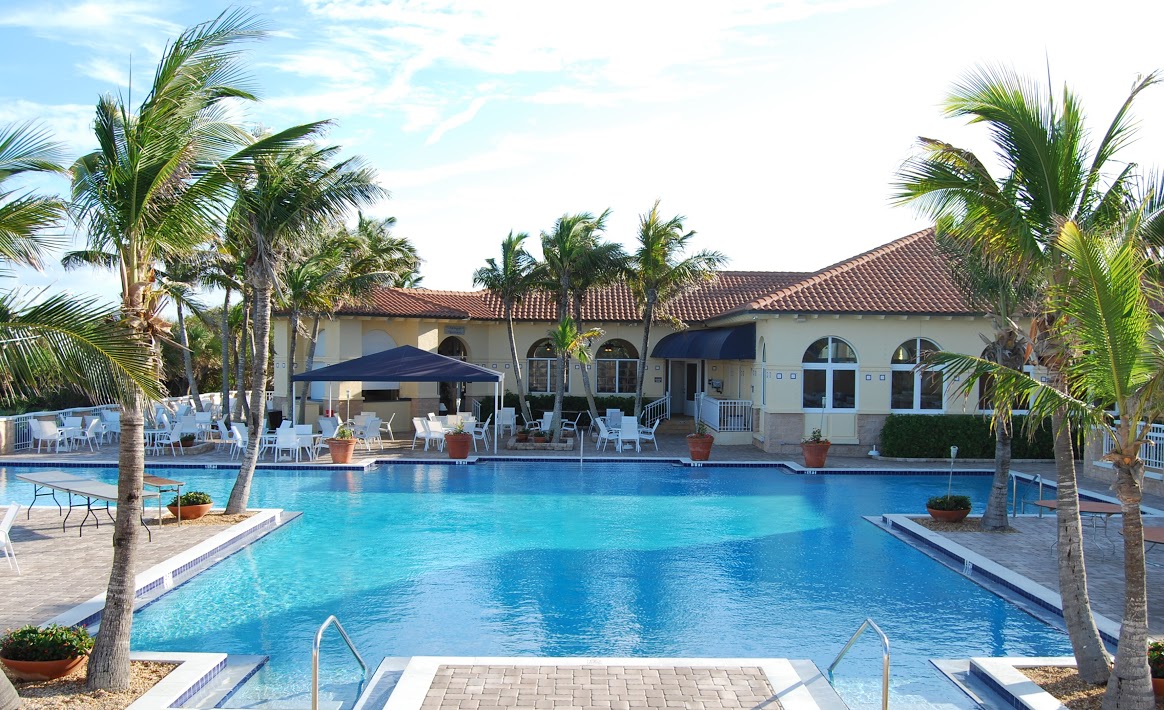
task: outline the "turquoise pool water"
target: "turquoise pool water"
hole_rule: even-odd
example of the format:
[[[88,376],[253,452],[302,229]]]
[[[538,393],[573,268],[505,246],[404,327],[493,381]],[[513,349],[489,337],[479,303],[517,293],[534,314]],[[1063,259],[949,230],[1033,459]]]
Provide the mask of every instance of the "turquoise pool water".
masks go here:
[[[865,616],[877,620],[893,642],[893,694],[913,707],[959,698],[927,660],[978,655],[1057,655],[1071,652],[1064,635],[885,533],[859,516],[920,510],[926,497],[946,492],[946,476],[794,476],[775,468],[685,468],[667,464],[499,463],[468,466],[390,465],[371,471],[260,471],[255,480],[251,504],[304,512],[301,519],[211,569],[137,613],[134,648],[271,655],[271,662],[235,700],[242,704],[303,693],[309,687],[310,647],[316,628],[330,613],[338,615],[372,666],[385,656],[454,655],[750,656],[808,658],[824,668]],[[872,702],[879,680],[880,648],[870,636],[855,647],[840,672],[839,689],[854,708]],[[234,470],[158,469],[159,475],[176,477],[224,502],[234,478]],[[354,663],[333,636],[325,645],[324,673],[334,685],[355,680]],[[989,477],[955,477],[955,488],[983,504]],[[6,479],[7,496],[31,499],[31,487]],[[112,482],[112,469],[83,472]]]

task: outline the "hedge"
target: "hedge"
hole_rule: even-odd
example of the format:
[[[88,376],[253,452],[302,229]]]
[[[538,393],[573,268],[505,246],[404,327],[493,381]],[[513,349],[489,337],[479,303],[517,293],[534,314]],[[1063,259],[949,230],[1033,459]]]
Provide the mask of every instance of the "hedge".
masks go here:
[[[958,459],[993,459],[995,452],[995,438],[991,429],[989,417],[974,415],[932,415],[892,414],[887,419],[880,435],[880,449],[883,456],[906,458],[949,458],[950,446],[959,446]],[[1030,438],[1025,431],[1026,417],[1014,416],[1014,437],[1012,441],[1012,457],[1018,459],[1053,459],[1053,437],[1050,422],[1045,420]],[[1082,449],[1081,437],[1076,436],[1075,457],[1081,456]]]
[[[595,401],[599,412],[603,414],[609,409],[621,409],[625,415],[633,415],[634,403],[634,394],[630,395],[596,396]],[[541,413],[553,411],[554,395],[550,394],[526,395],[532,414],[536,417]],[[585,396],[565,396],[563,400],[563,410],[577,412],[588,411],[588,404]],[[493,397],[479,397],[481,404],[481,419],[483,420],[493,413]],[[520,417],[520,408],[517,395],[508,391],[503,398],[502,407],[514,407]]]

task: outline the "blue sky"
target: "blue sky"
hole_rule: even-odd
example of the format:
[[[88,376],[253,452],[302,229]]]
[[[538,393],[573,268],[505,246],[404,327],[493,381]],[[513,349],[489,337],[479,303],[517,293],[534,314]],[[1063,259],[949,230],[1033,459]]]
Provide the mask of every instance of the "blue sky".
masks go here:
[[[250,48],[251,77],[263,100],[246,108],[248,120],[275,128],[326,118],[336,119],[328,140],[369,159],[392,196],[367,212],[398,219],[397,233],[413,239],[424,259],[424,284],[431,288],[469,288],[471,275],[511,229],[537,234],[565,212],[613,210],[607,237],[631,245],[639,215],[660,197],[664,213],[685,215],[698,247],[720,249],[739,270],[813,270],[926,226],[911,210],[889,206],[889,182],[919,134],[944,139],[989,154],[983,131],[940,116],[940,103],[954,80],[979,63],[1002,63],[1033,75],[1069,83],[1083,98],[1096,131],[1105,127],[1137,74],[1164,67],[1158,36],[1164,10],[1153,2],[1076,2],[868,0],[657,2],[594,0],[584,3],[488,0],[285,0],[248,3],[268,24],[273,35]],[[227,7],[204,0],[0,0],[0,122],[40,119],[77,155],[90,149],[93,107],[102,92],[144,91],[167,38]],[[1137,105],[1143,134],[1127,155],[1148,166],[1164,165],[1164,87],[1157,87]],[[114,295],[107,276],[51,270],[43,274],[19,273],[22,282]],[[63,191],[64,180],[37,186]]]

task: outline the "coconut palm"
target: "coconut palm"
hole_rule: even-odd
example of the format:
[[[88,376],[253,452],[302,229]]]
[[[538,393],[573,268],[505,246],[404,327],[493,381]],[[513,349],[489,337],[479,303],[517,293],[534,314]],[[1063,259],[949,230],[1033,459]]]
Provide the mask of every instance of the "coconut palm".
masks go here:
[[[547,332],[555,353],[567,360],[574,359],[585,365],[593,362],[591,347],[593,341],[601,337],[604,333],[603,329],[594,328],[585,331],[581,331],[571,317],[567,316],[558,326]]]
[[[514,308],[533,289],[536,261],[522,245],[529,235],[523,232],[516,234],[511,230],[501,244],[501,253],[499,261],[491,257],[486,260],[486,266],[476,270],[473,277],[473,284],[490,290],[501,302],[506,323],[517,394],[522,415],[526,422],[533,419],[527,400],[522,375],[521,361],[517,350],[513,316]]]
[[[994,362],[950,353],[938,353],[932,361],[955,376],[966,376],[966,390],[985,377],[992,377],[996,397],[995,418],[1001,417],[1007,401],[1030,399],[1028,425],[1062,415],[1079,425],[1094,429],[1110,438],[1113,448],[1104,458],[1112,463],[1116,473],[1115,490],[1121,502],[1125,571],[1125,604],[1115,664],[1109,679],[1103,707],[1109,709],[1145,710],[1155,707],[1147,658],[1147,597],[1141,504],[1144,464],[1139,455],[1145,440],[1143,432],[1164,413],[1164,321],[1150,304],[1159,297],[1147,276],[1151,267],[1136,240],[1093,233],[1087,236],[1075,222],[1066,222],[1053,246],[1063,255],[1063,274],[1049,290],[1049,304],[1057,317],[1051,327],[1058,343],[1064,348],[1064,371],[1067,391]],[[1109,413],[1113,407],[1120,419],[1114,422]]]
[[[77,160],[73,168],[73,207],[78,224],[87,232],[88,249],[117,254],[117,270],[121,291],[121,321],[133,340],[150,349],[157,368],[159,341],[168,336],[169,326],[158,313],[163,299],[156,286],[156,268],[162,260],[189,252],[204,242],[222,216],[226,188],[235,168],[231,153],[242,145],[240,132],[229,120],[225,101],[254,98],[241,84],[239,42],[260,37],[263,29],[244,11],[227,11],[214,20],[189,28],[165,49],[149,91],[135,113],[123,97],[105,96],[98,102],[94,127],[98,150]],[[139,390],[123,404],[113,562],[101,627],[88,663],[88,686],[92,689],[125,689],[129,683],[129,644],[134,597],[134,580],[144,464],[143,408],[149,393]],[[268,146],[252,146],[239,159]]]
[[[572,297],[579,277],[595,264],[621,258],[622,250],[620,246],[610,243],[598,243],[598,238],[610,213],[609,208],[596,218],[591,213],[567,214],[558,219],[552,232],[541,232],[543,259],[537,269],[538,287],[555,294],[559,327],[569,318]],[[557,351],[555,391],[553,422],[560,422],[567,374],[567,354]],[[560,427],[555,432],[555,441],[560,434]]]
[[[583,330],[583,308],[590,290],[614,284],[625,278],[627,273],[627,256],[620,246],[603,243],[598,243],[582,256],[574,281],[574,287],[572,295],[573,318],[579,331]],[[590,416],[593,422],[599,415],[586,362],[579,370]]]
[[[1127,213],[1136,177],[1133,164],[1112,168],[1118,153],[1134,135],[1130,109],[1138,94],[1158,81],[1155,75],[1138,79],[1105,133],[1092,150],[1078,98],[1067,88],[1057,102],[1053,93],[1007,69],[978,69],[956,85],[946,103],[945,114],[987,125],[1004,171],[997,179],[973,153],[934,139],[920,138],[920,154],[904,162],[895,186],[897,203],[912,203],[934,220],[948,220],[951,236],[990,260],[999,272],[1019,274],[1043,288],[1062,283],[1066,271],[1063,253],[1052,245],[1064,220],[1075,220],[1087,233],[1119,222]],[[1081,677],[1092,684],[1106,681],[1109,671],[1108,656],[1092,617],[1087,589],[1070,423],[1063,412],[1053,418],[1055,459],[1057,472],[1059,576],[1065,621]],[[1069,387],[1050,327],[1057,317],[1051,312],[1035,323],[1035,353],[1053,385],[1064,391]]]
[[[714,279],[717,270],[726,263],[727,257],[720,252],[704,250],[688,256],[683,256],[694,231],[684,231],[683,216],[676,216],[664,221],[659,212],[659,201],[656,201],[650,211],[640,216],[640,221],[637,247],[630,257],[628,270],[631,289],[642,311],[643,323],[643,339],[639,357],[634,413],[636,418],[642,414],[642,402],[651,327],[655,320],[665,316],[667,304],[679,295]]]
[[[254,156],[247,176],[238,182],[236,202],[230,218],[239,234],[245,235],[247,283],[254,290],[253,339],[254,355],[250,399],[250,431],[260,431],[258,418],[264,410],[269,350],[272,298],[283,263],[297,256],[318,223],[339,219],[350,209],[370,203],[387,193],[375,183],[375,173],[358,158],[338,160],[339,147],[321,147],[303,141],[296,145]],[[228,514],[245,512],[259,450],[259,436],[251,436],[226,507]]]

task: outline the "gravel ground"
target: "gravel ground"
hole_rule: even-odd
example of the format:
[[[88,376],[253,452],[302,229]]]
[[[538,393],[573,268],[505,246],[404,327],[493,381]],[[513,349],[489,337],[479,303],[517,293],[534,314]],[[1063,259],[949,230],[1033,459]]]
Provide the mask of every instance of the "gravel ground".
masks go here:
[[[915,522],[930,530],[937,532],[985,532],[979,529],[981,517],[968,517],[957,523],[941,522],[935,520],[929,517],[916,517],[910,519]],[[1019,531],[1013,528],[1009,528],[1004,531],[994,531],[1000,534],[1007,534],[1018,533]]]
[[[186,520],[182,521],[182,525],[216,525],[223,526],[236,524],[245,520],[254,515],[254,512],[248,512],[243,514],[231,515],[226,515],[220,512],[212,512],[200,518],[193,520]],[[170,515],[165,515],[162,519],[162,526],[169,526],[177,524],[177,518]],[[156,525],[157,517],[146,517],[147,524]]]
[[[85,663],[67,677],[52,681],[30,682],[12,679],[25,710],[48,710],[71,709],[100,710],[123,710],[166,676],[178,664],[172,664],[136,661],[131,663],[131,684],[128,690],[120,692],[97,691],[87,692],[85,688]]]
[[[1020,671],[1071,710],[1100,710],[1102,703],[1102,699],[1107,685],[1089,685],[1080,680],[1074,667],[1049,666],[1041,667],[1019,668]],[[1157,696],[1155,707],[1159,710],[1164,710],[1164,698]]]

